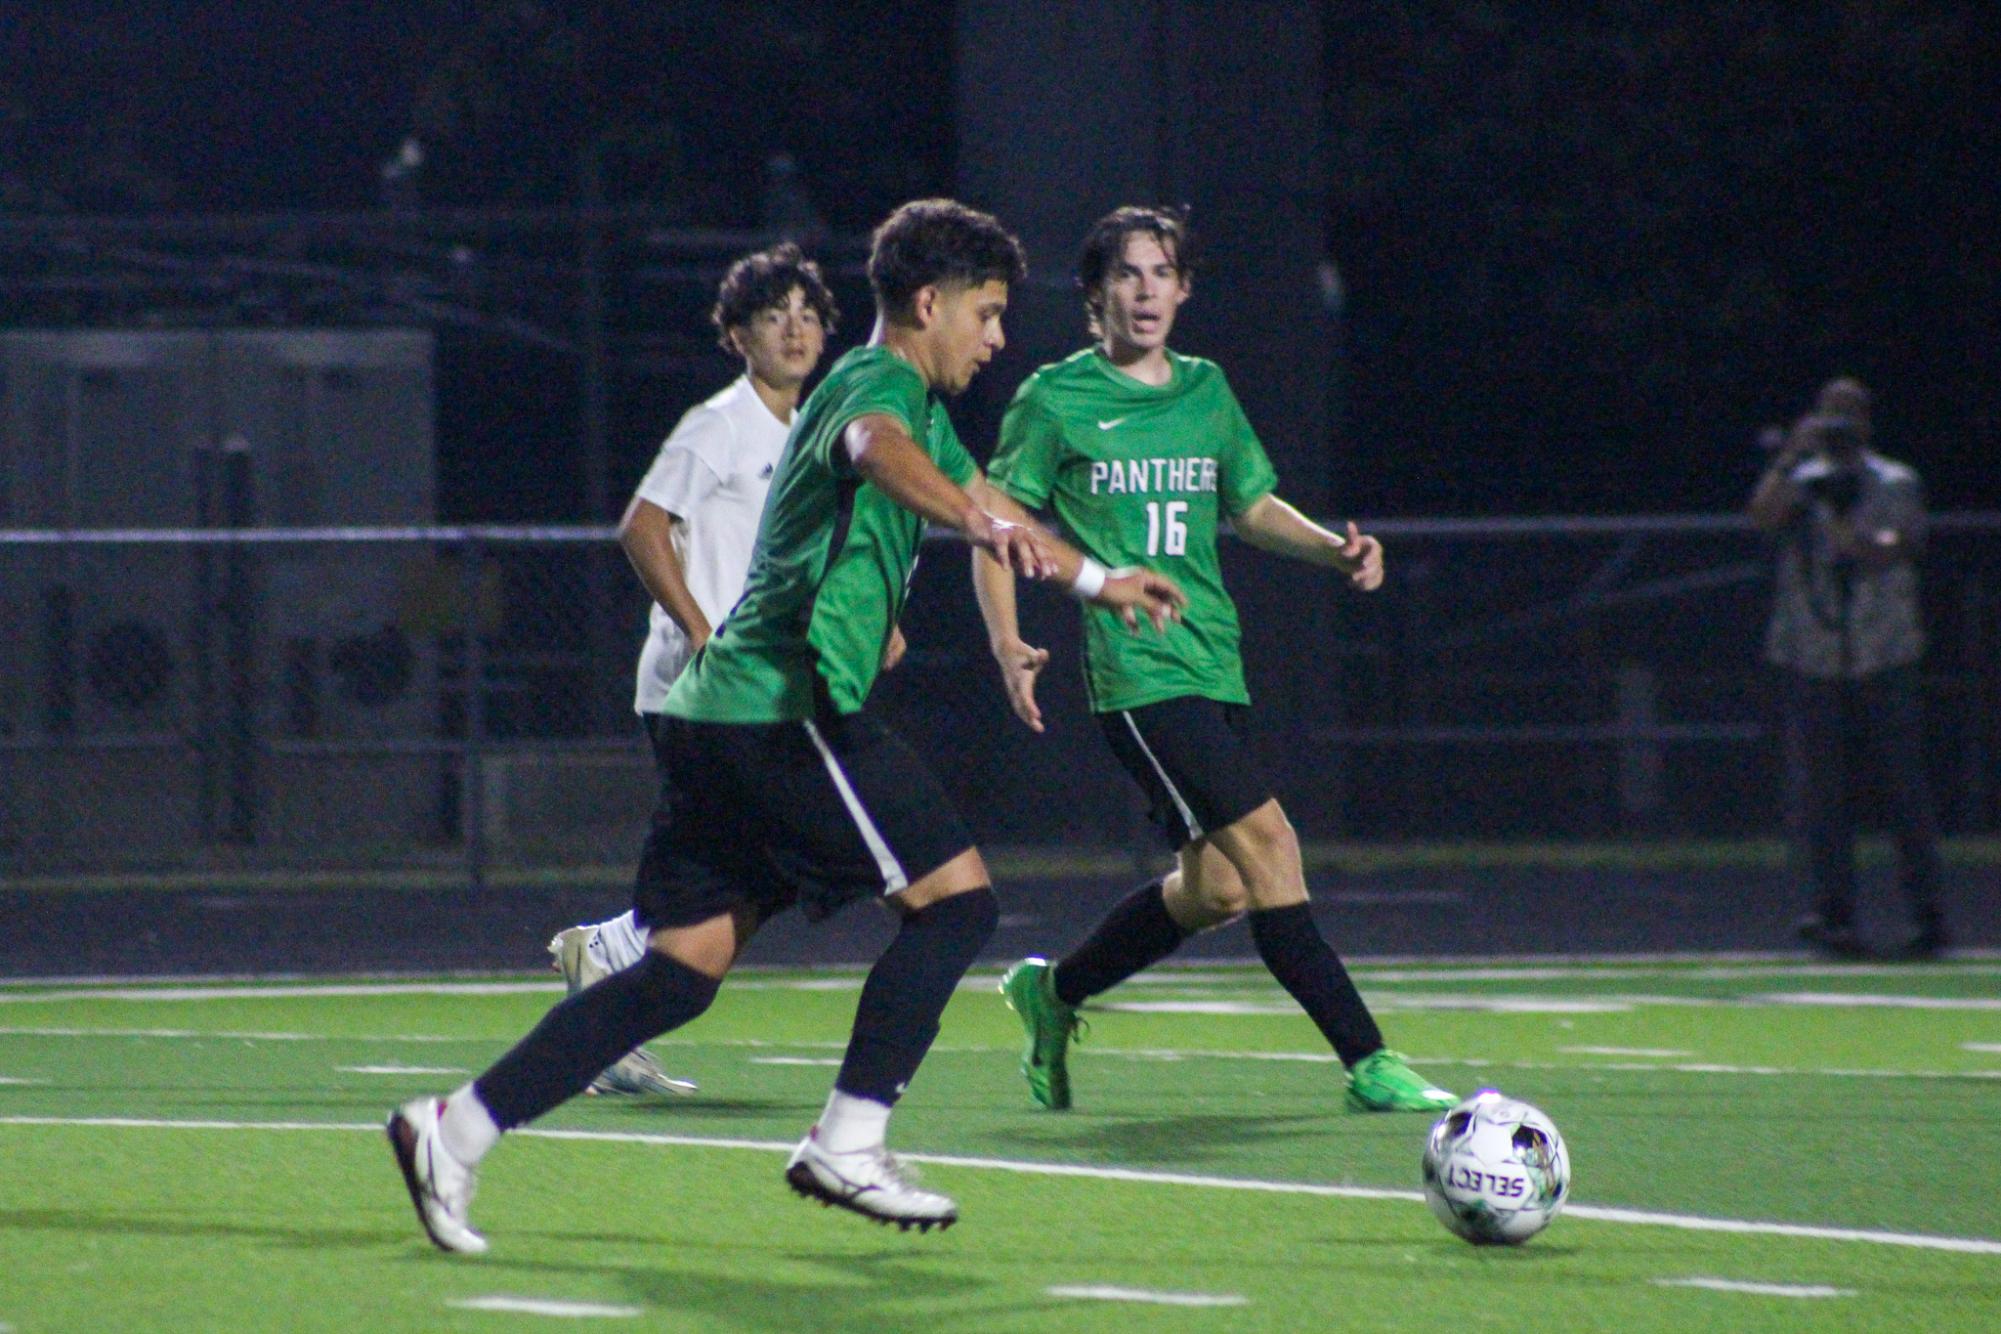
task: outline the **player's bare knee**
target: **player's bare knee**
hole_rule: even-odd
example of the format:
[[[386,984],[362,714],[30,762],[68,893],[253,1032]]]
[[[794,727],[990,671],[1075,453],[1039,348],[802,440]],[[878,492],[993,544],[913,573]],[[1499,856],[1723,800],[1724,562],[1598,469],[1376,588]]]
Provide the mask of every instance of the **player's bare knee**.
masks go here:
[[[1271,800],[1236,822],[1231,829],[1250,850],[1271,861],[1299,860],[1300,852],[1296,831],[1276,800]]]
[[[914,913],[948,897],[991,887],[992,879],[977,848],[967,848],[961,853],[922,876],[916,881],[890,896],[891,904],[903,913]]]
[[[1232,877],[1220,884],[1213,880],[1205,880],[1197,901],[1199,909],[1206,919],[1205,926],[1218,925],[1235,917],[1247,910],[1250,900],[1242,881]]]
[[[1242,874],[1252,874],[1260,864],[1284,860],[1289,852],[1296,857],[1298,848],[1297,837],[1275,798],[1209,835],[1208,843]]]
[[[1169,915],[1184,932],[1193,934],[1213,929],[1235,919],[1244,909],[1235,901],[1218,903],[1206,900],[1185,898],[1177,902],[1171,900],[1168,905]]]
[[[1192,932],[1206,930],[1231,920],[1246,910],[1249,902],[1242,882],[1228,864],[1218,859],[1218,864],[1204,864],[1198,875],[1173,874],[1163,884],[1163,899],[1172,918],[1184,929]]]
[[[1288,906],[1307,900],[1300,844],[1295,830],[1275,799],[1237,821],[1216,836],[1214,842],[1225,853],[1242,882],[1248,911]]]
[[[688,926],[656,927],[648,934],[648,949],[718,981],[725,976],[734,962],[739,946],[737,923],[729,914]]]

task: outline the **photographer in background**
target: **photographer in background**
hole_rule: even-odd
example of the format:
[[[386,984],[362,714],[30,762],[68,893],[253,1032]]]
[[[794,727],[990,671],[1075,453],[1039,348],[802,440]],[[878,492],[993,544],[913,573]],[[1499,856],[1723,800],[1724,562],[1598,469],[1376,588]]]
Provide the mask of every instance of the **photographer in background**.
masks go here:
[[[1870,395],[1858,380],[1840,377],[1821,388],[1813,411],[1783,435],[1747,506],[1754,524],[1779,538],[1775,601],[1766,644],[1766,656],[1784,675],[1785,741],[1793,832],[1801,841],[1814,910],[1800,922],[1801,937],[1832,957],[1859,958],[1870,953],[1854,927],[1856,825],[1852,777],[1864,749],[1881,764],[1899,858],[1899,879],[1915,928],[1897,957],[1934,958],[1948,946],[1941,909],[1937,822],[1923,760],[1918,665],[1924,649],[1915,561],[1922,550],[1926,524],[1921,482],[1913,468],[1871,451]]]

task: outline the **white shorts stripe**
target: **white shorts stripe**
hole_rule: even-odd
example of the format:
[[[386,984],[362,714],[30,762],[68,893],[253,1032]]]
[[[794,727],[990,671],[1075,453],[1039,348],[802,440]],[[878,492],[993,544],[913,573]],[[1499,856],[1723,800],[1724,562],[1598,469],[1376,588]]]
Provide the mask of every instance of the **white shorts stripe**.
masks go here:
[[[1190,840],[1203,838],[1204,832],[1191,810],[1145,741],[1130,712],[1121,710],[1120,715],[1173,802],[1188,831]]]
[[[883,876],[885,894],[898,892],[908,887],[908,879],[901,865],[859,799],[842,768],[814,724],[808,720],[802,724],[820,755],[847,809]]]

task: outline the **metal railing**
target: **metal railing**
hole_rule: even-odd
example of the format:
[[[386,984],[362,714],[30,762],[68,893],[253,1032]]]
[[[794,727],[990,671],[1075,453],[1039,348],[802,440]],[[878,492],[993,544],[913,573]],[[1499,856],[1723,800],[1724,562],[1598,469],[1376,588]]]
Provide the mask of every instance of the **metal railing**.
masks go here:
[[[414,870],[473,881],[583,864],[623,866],[637,851],[655,788],[640,730],[624,721],[646,604],[607,528],[443,526],[402,528],[0,530],[0,873],[9,877],[272,867],[354,873]],[[1379,522],[1392,576],[1380,595],[1352,596],[1326,573],[1232,547],[1225,564],[1242,610],[1259,741],[1290,811],[1310,834],[1371,838],[1722,835],[1777,831],[1779,790],[1769,677],[1759,663],[1769,564],[1764,541],[1731,515]],[[1075,612],[1064,599],[1024,593],[1024,630],[1058,653],[1042,687],[1051,731],[1038,739],[1012,723],[992,673],[959,555],[942,542],[922,563],[907,624],[911,658],[878,687],[879,704],[934,762],[985,842],[1117,848],[1141,841],[1134,800],[1085,713],[1077,677]],[[1951,828],[2001,827],[2001,514],[1939,516],[1925,567],[1932,769]]]

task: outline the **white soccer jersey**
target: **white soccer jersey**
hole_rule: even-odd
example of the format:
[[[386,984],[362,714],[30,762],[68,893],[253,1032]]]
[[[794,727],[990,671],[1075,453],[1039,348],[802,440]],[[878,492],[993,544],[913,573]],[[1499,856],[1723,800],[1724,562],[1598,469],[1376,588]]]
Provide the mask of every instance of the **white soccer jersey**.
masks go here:
[[[773,471],[790,430],[758,397],[747,375],[688,412],[671,432],[635,494],[682,520],[675,528],[675,545],[690,591],[712,627],[719,624],[742,592]],[[650,611],[650,632],[639,659],[635,708],[642,713],[661,712],[670,687],[692,656],[688,638],[657,603]]]

